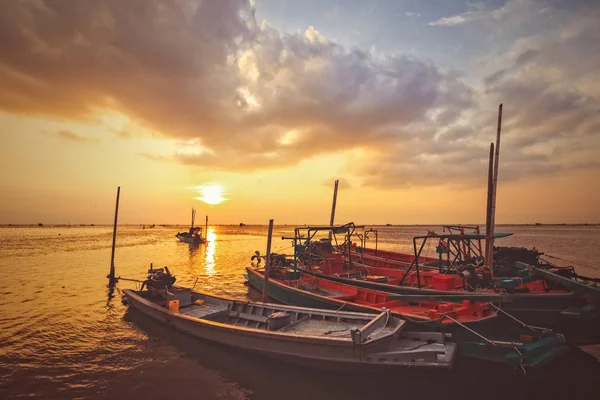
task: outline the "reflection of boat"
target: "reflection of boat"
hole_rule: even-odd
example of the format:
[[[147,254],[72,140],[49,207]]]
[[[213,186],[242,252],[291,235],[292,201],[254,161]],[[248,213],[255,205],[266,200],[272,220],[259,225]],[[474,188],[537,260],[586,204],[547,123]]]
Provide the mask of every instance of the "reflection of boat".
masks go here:
[[[422,367],[446,369],[451,367],[456,354],[456,344],[450,343],[442,333],[403,332],[405,321],[393,316],[386,310],[373,314],[338,311],[330,311],[273,304],[245,302],[194,292],[190,289],[174,286],[168,286],[160,291],[137,291],[125,289],[123,301],[130,306],[155,319],[198,338],[260,353],[274,357],[319,367],[323,364],[355,368],[384,370],[401,367]]]
[[[180,232],[175,235],[181,241],[190,244],[199,244],[207,242],[206,238],[202,237],[202,227],[194,227],[194,225],[196,210],[192,209],[192,215],[191,226],[188,232]],[[206,218],[206,225],[208,222],[208,215]]]

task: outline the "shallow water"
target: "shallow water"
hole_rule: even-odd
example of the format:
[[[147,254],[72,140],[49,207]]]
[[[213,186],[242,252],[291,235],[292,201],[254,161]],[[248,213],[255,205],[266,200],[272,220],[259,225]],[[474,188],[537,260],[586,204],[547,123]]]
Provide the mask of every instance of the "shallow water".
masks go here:
[[[523,381],[504,369],[484,364],[486,368],[461,361],[452,374],[410,374],[405,378],[398,375],[377,377],[315,371],[205,343],[161,326],[122,305],[118,291],[110,298],[105,284],[110,263],[112,227],[84,227],[0,228],[0,398],[38,397],[43,398],[157,398],[181,396],[196,398],[371,398],[373,394],[409,394],[427,398],[439,397],[451,392],[462,397],[474,397],[504,382],[496,392],[514,396],[513,392],[589,398],[599,395],[591,378],[600,376],[600,366],[596,360],[575,349],[565,358]],[[178,229],[160,228],[119,227],[115,260],[117,275],[144,280],[149,264],[169,267],[181,285],[195,285],[198,289],[243,299],[258,296],[244,284],[243,272],[255,250],[265,252],[267,227],[263,226],[231,227],[209,226],[207,245],[191,247],[178,241],[174,235]],[[499,231],[516,233],[500,241],[498,245],[534,247],[557,258],[548,258],[562,265],[573,263],[581,274],[600,277],[600,228],[596,227],[502,227]],[[412,251],[412,237],[441,227],[378,227],[380,249]],[[293,235],[293,228],[280,226],[274,232],[273,251],[291,253],[291,243],[278,238]],[[135,287],[135,283],[121,281],[118,288]],[[561,375],[561,380],[547,380],[548,374]],[[428,384],[435,378],[441,386]],[[431,256],[436,249],[428,249]]]

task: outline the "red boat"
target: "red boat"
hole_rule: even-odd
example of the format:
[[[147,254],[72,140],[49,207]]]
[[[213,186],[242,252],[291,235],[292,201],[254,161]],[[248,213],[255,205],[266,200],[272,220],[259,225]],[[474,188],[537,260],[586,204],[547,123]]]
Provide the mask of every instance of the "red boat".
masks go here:
[[[394,295],[387,292],[369,289],[340,283],[301,273],[299,279],[292,280],[278,279],[280,283],[316,294],[337,301],[340,307],[348,307],[343,304],[347,302],[377,310],[386,308],[397,314],[419,321],[434,321],[452,325],[456,321],[463,323],[469,323],[495,317],[497,313],[491,309],[489,303],[483,302],[474,302],[466,300],[461,303],[447,302],[404,300],[393,300]]]
[[[283,268],[278,270],[271,269],[267,290],[269,296],[285,304],[342,311],[380,312],[382,308],[390,309],[393,314],[406,321],[406,329],[412,331],[439,331],[451,334],[452,339],[459,344],[460,355],[504,363],[514,366],[538,367],[559,356],[567,350],[563,336],[555,333],[522,328],[514,323],[512,328],[497,323],[496,312],[490,308],[489,303],[466,300],[461,303],[452,303],[413,297],[409,300],[401,299],[391,293],[343,284],[310,275],[300,271]],[[265,282],[263,273],[253,268],[246,268],[248,283],[259,291],[263,289]]]

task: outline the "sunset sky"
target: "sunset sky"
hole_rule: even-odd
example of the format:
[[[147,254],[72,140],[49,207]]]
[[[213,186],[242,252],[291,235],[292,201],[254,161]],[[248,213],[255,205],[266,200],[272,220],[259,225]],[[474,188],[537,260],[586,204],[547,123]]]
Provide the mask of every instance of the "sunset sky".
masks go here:
[[[111,223],[117,186],[121,186],[120,223],[188,223],[192,206],[216,224],[244,223],[328,223],[334,179],[341,179],[336,222],[413,224],[484,223],[489,143],[495,139],[498,104],[504,104],[496,223],[600,223],[600,1],[520,0],[471,2],[448,0],[255,0],[164,1],[160,0],[54,1],[11,1],[0,3],[0,224]],[[209,205],[205,200],[220,196],[225,200]]]

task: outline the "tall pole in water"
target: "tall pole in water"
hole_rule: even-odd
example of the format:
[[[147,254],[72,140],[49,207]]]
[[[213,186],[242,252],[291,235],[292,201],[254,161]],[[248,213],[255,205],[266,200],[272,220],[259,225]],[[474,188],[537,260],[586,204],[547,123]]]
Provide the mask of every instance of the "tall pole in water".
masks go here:
[[[336,205],[338,188],[339,180],[336,180],[334,186],[334,192],[333,197],[331,214],[330,221],[330,227],[333,227]],[[332,238],[332,232],[330,229],[329,234],[329,240],[333,239]]]
[[[485,240],[486,238],[485,253],[485,265],[489,266],[493,260],[490,260],[491,253],[487,252],[490,246],[491,239],[492,240],[490,235],[491,231],[490,229],[491,215],[492,188],[493,184],[494,148],[494,143],[490,143],[489,163],[488,174],[488,188],[486,210],[486,233]]]
[[[117,225],[118,213],[119,202],[120,192],[120,187],[118,187],[117,194],[114,219],[113,235],[112,246],[111,259],[110,272],[108,277],[109,279],[109,288],[113,288],[116,282],[115,273],[114,256],[115,252],[116,238]]]
[[[492,191],[492,196],[490,218],[490,242],[488,245],[487,254],[489,254],[489,260],[492,264],[487,265],[490,267],[492,276],[493,277],[493,249],[495,229],[495,214],[497,190],[498,177],[499,161],[500,139],[501,132],[502,112],[503,106],[504,105],[500,104],[498,114],[497,133],[495,149],[494,164],[494,171]]]
[[[269,222],[268,234],[267,245],[267,249],[265,265],[264,279],[263,288],[262,298],[262,302],[267,302],[268,298],[268,290],[269,268],[270,260],[271,246],[273,227],[273,218]]]
[[[191,227],[192,228],[194,227],[195,215],[195,211],[192,207],[192,212]]]
[[[208,226],[208,215],[206,215],[205,224],[205,231],[204,236],[205,234],[205,239],[207,239],[207,235],[208,231],[207,232]]]

